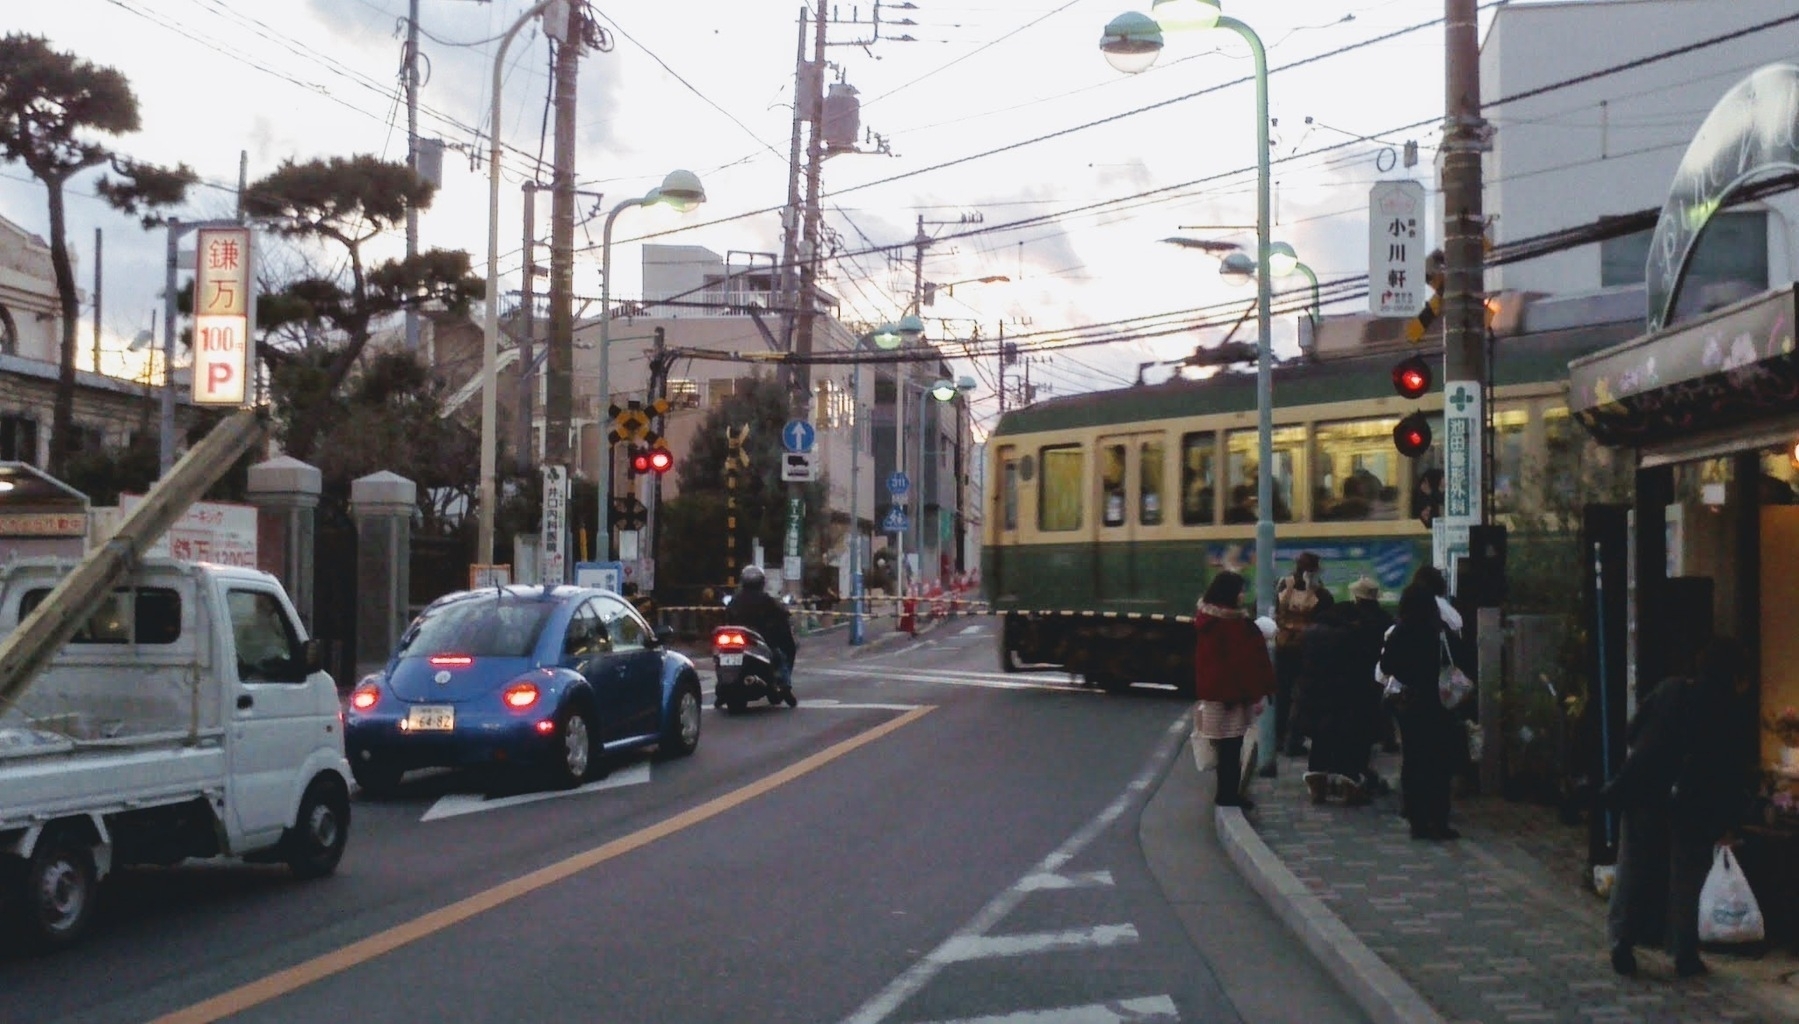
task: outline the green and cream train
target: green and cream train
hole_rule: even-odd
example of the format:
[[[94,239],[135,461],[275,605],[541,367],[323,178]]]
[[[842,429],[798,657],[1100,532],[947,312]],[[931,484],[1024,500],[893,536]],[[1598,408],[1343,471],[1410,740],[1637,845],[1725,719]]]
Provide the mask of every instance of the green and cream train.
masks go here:
[[[1008,672],[1030,666],[1062,668],[1110,690],[1141,681],[1191,689],[1192,617],[1198,596],[1214,573],[1229,568],[1254,578],[1258,443],[1255,374],[1225,370],[1212,376],[1057,398],[1005,413],[987,442],[981,564],[984,590],[1001,622],[999,659]],[[1377,579],[1388,601],[1431,556],[1431,533],[1417,518],[1415,483],[1427,469],[1441,466],[1440,442],[1415,461],[1398,454],[1391,434],[1402,416],[1421,407],[1432,417],[1434,436],[1441,438],[1441,388],[1414,404],[1394,394],[1390,369],[1404,354],[1388,349],[1378,354],[1285,364],[1274,370],[1273,450],[1277,564],[1285,572],[1302,550],[1320,554],[1326,582],[1339,597],[1363,573]],[[1493,444],[1489,470],[1496,513],[1529,506],[1543,497],[1528,492],[1559,484],[1557,472],[1526,472],[1534,457],[1586,446],[1584,434],[1566,413],[1567,362],[1616,338],[1571,331],[1499,339],[1494,348]],[[1441,367],[1440,352],[1424,351],[1433,367]]]

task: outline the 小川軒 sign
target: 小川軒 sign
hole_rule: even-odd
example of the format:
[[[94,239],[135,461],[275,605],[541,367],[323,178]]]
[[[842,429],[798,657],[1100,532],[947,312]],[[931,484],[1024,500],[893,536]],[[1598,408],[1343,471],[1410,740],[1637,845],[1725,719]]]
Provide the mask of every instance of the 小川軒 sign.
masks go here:
[[[1370,313],[1380,317],[1410,317],[1416,315],[1427,300],[1425,217],[1427,209],[1423,184],[1413,180],[1379,181],[1371,188],[1369,215],[1369,289]]]
[[[248,227],[199,228],[195,253],[195,269],[192,386],[193,402],[206,405],[243,405],[249,398],[248,380],[252,366],[251,324],[254,316],[252,234]]]

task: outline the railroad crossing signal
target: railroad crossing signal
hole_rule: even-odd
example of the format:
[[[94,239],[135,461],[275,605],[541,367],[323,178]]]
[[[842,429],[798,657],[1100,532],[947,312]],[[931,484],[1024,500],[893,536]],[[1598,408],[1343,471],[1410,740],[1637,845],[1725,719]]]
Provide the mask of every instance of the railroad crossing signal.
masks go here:
[[[660,440],[660,435],[651,428],[651,416],[664,416],[671,407],[665,399],[658,398],[646,405],[637,399],[629,400],[624,408],[615,405],[609,406],[609,415],[615,425],[608,435],[609,443],[630,442],[653,445]]]
[[[633,494],[611,498],[610,522],[612,526],[622,531],[638,530],[644,527],[647,517],[647,509],[643,502]]]

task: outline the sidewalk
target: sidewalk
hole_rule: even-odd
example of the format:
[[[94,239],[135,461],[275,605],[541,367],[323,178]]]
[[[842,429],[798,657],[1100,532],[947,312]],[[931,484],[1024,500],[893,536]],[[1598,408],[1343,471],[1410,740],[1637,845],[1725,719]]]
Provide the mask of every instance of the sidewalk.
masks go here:
[[[1313,806],[1303,784],[1304,759],[1282,757],[1277,780],[1255,779],[1256,811],[1219,810],[1219,836],[1240,868],[1376,1021],[1456,1022],[1622,1022],[1790,1021],[1799,1019],[1799,958],[1776,950],[1757,958],[1705,951],[1710,976],[1681,981],[1661,951],[1639,947],[1640,975],[1623,979],[1610,970],[1604,937],[1605,905],[1583,883],[1584,826],[1563,826],[1552,809],[1487,797],[1457,798],[1452,819],[1464,838],[1440,843],[1411,840],[1394,794],[1357,809],[1335,801]],[[1390,782],[1398,781],[1398,755],[1380,755],[1375,768]]]

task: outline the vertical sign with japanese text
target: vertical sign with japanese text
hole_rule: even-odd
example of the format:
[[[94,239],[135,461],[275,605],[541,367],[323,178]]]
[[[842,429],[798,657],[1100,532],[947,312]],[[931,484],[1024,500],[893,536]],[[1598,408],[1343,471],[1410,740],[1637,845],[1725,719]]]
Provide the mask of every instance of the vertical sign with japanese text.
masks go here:
[[[1444,393],[1444,444],[1445,458],[1444,471],[1443,520],[1453,529],[1480,524],[1482,515],[1482,477],[1480,432],[1483,428],[1482,393],[1479,383],[1472,381],[1446,381]]]
[[[561,465],[544,465],[542,469],[543,489],[542,509],[540,523],[540,585],[557,586],[567,581],[565,555],[567,544],[566,509],[568,490],[568,468]]]
[[[1375,182],[1370,194],[1369,300],[1371,314],[1381,317],[1411,317],[1417,314],[1430,294],[1426,281],[1426,203],[1424,186],[1416,180]]]
[[[196,232],[192,388],[194,403],[208,405],[243,405],[249,398],[248,380],[252,366],[253,272],[251,230],[247,228],[202,228]]]

